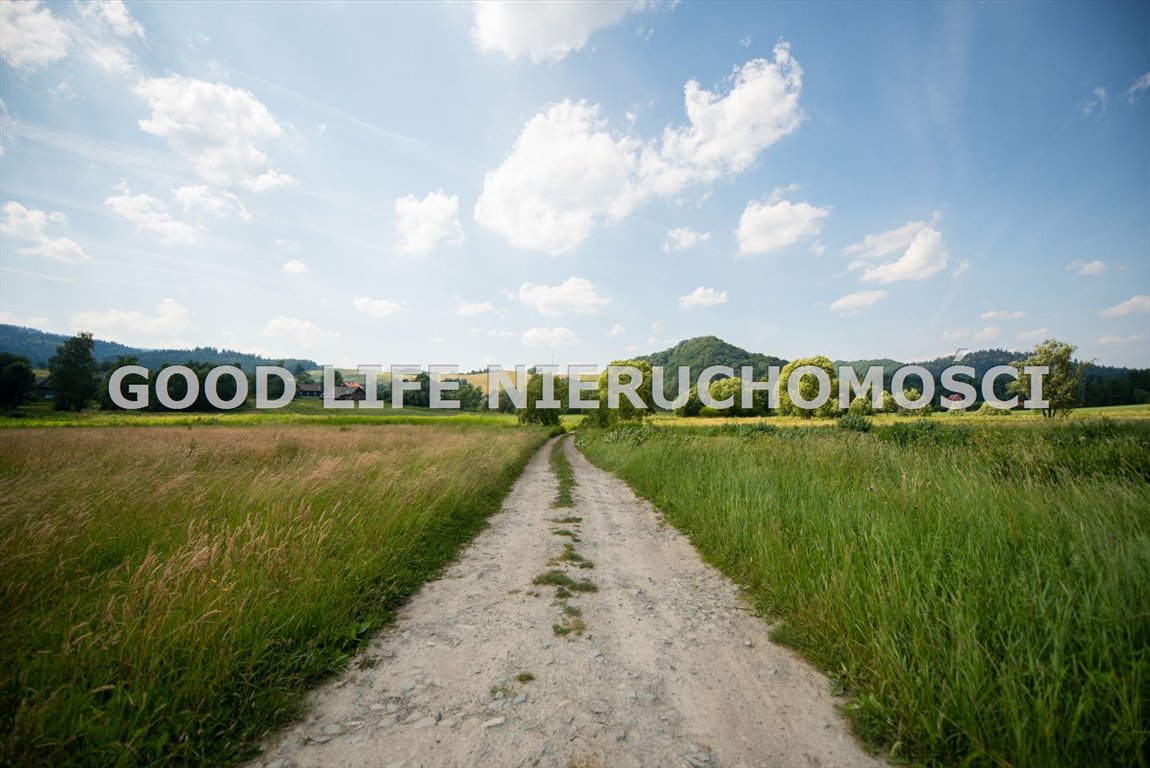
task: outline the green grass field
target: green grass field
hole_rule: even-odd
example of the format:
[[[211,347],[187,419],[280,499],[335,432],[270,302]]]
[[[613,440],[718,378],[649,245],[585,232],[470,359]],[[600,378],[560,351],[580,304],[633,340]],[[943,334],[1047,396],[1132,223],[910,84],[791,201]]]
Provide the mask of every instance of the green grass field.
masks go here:
[[[577,432],[578,445],[597,464],[619,474],[691,537],[704,556],[746,587],[760,610],[778,624],[774,634],[828,670],[846,695],[846,710],[860,735],[898,758],[929,765],[1053,766],[1057,765],[1146,766],[1150,697],[1150,424],[1029,419],[1030,429],[999,428],[1016,417],[980,419],[942,415],[861,433],[830,428],[780,429],[748,425],[709,427],[622,427],[608,432]]]
[[[371,631],[389,620],[402,599],[449,560],[483,525],[548,432],[541,428],[500,428],[505,419],[421,419],[420,426],[329,417],[328,426],[289,423],[106,429],[11,429],[0,437],[0,765],[215,765],[241,758],[265,730],[291,717],[303,691],[337,669]],[[130,423],[153,423],[154,415]]]

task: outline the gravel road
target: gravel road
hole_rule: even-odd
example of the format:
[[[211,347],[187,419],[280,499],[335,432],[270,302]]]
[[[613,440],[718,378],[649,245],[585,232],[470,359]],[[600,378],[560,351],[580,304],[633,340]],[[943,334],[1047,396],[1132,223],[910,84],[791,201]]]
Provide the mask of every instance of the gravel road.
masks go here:
[[[789,651],[769,641],[767,624],[750,613],[736,586],[700,558],[689,542],[617,478],[588,464],[567,438],[564,448],[576,474],[575,508],[552,509],[558,485],[547,464],[551,442],[534,456],[490,524],[439,580],[427,584],[401,611],[395,624],[375,637],[341,677],[309,695],[304,721],[268,738],[251,768],[503,766],[721,768],[725,766],[876,766],[885,764],[860,748],[835,710],[827,679]],[[554,569],[599,588],[556,598],[558,587],[533,585],[534,577]],[[563,553],[565,543],[595,567],[582,569],[577,561],[547,562]],[[569,515],[581,522],[552,523]]]

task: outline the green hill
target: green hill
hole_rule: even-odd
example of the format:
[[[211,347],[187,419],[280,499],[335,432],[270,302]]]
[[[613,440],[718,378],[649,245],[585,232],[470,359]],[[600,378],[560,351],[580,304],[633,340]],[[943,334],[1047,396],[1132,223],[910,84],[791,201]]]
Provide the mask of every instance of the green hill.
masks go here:
[[[128,346],[115,342],[96,339],[93,354],[98,363],[113,361],[122,356],[135,356],[139,364],[153,370],[164,364],[177,364],[192,360],[215,365],[234,364],[251,373],[257,365],[273,365],[282,364],[292,371],[298,365],[307,370],[318,368],[317,362],[306,359],[292,359],[274,360],[253,354],[211,347],[199,347],[192,349],[145,349]],[[68,336],[43,332],[35,329],[0,323],[0,352],[7,352],[28,358],[34,368],[46,368],[48,360],[54,355],[57,347],[67,340]]]
[[[664,390],[667,397],[672,398],[677,392],[678,366],[690,366],[692,379],[697,378],[704,368],[715,365],[729,365],[737,375],[742,366],[753,366],[756,379],[766,376],[770,365],[784,366],[787,361],[776,357],[751,352],[728,343],[714,336],[703,336],[684,340],[672,348],[636,358],[646,361],[652,366],[662,366],[665,375]]]

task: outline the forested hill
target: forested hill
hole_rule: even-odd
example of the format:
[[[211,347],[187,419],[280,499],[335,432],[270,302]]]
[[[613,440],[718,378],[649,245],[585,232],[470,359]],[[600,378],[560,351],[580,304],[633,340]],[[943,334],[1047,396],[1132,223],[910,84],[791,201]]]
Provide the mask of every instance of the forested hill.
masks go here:
[[[697,378],[704,368],[715,365],[729,365],[737,375],[741,366],[753,366],[756,380],[766,376],[770,365],[784,366],[787,361],[780,358],[749,352],[726,342],[714,336],[703,336],[685,340],[669,349],[636,358],[648,362],[651,366],[663,366],[665,378],[664,385],[665,394],[672,398],[677,391],[678,366],[690,366],[692,378]]]
[[[258,355],[211,347],[199,347],[192,349],[165,349],[155,350],[132,347],[110,341],[96,340],[94,346],[94,357],[98,363],[114,361],[121,356],[134,356],[140,365],[153,369],[165,364],[178,364],[193,360],[214,365],[235,364],[250,372],[258,365],[275,365],[282,364],[292,371],[299,365],[306,370],[318,368],[317,362],[305,359],[269,359]],[[6,352],[28,358],[34,368],[46,368],[48,361],[68,336],[43,332],[35,329],[0,323],[0,352]]]

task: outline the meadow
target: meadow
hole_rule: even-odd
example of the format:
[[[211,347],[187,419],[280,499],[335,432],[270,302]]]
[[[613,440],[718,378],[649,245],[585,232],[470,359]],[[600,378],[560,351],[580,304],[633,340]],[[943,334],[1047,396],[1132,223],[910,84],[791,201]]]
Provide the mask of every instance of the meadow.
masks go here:
[[[729,574],[774,626],[773,635],[830,672],[856,732],[899,762],[927,765],[1052,766],[1057,765],[1146,766],[1150,706],[1150,422],[1026,419],[1029,429],[1001,428],[1016,417],[981,419],[940,415],[929,419],[897,419],[864,433],[827,426],[778,428],[769,423],[639,426],[577,433],[577,444],[594,463],[619,475],[692,539],[705,558]]]
[[[548,432],[541,428],[505,428],[507,419],[413,416],[419,427],[387,420],[327,417],[325,424],[269,422],[267,414],[221,416],[206,425],[171,426],[165,414],[109,414],[133,424],[169,423],[147,428],[7,429],[0,438],[0,745],[0,765],[215,765],[243,758],[266,730],[291,718],[307,688],[335,672],[373,630],[388,622],[403,599],[441,568],[483,525]]]

